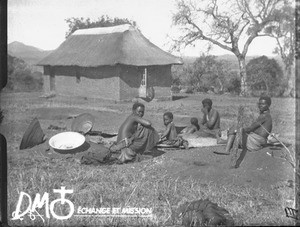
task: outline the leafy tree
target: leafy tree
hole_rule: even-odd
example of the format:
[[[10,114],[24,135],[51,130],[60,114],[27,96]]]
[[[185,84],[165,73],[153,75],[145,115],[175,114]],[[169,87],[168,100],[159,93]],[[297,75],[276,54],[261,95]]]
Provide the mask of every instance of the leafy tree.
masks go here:
[[[217,92],[224,92],[229,81],[234,73],[231,71],[230,66],[227,61],[218,61],[216,56],[208,55],[203,55],[198,58],[195,61],[189,68],[187,71],[189,72],[189,79],[188,81],[191,86],[193,86],[196,91],[207,91],[213,89]]]
[[[91,21],[90,18],[82,18],[84,17],[78,18],[73,17],[65,20],[67,23],[69,27],[69,29],[66,33],[65,37],[67,38],[74,32],[79,29],[89,28],[102,27],[106,27],[119,25],[126,24],[130,24],[134,26],[136,26],[136,22],[134,21],[129,20],[125,18],[120,18],[114,17],[116,18],[110,18],[110,17],[106,15],[100,17],[95,21]]]
[[[240,88],[240,81],[238,77],[238,74],[233,66],[232,62],[227,60],[218,60],[217,56],[207,55],[204,54],[197,58],[192,61],[188,58],[184,60],[184,64],[180,66],[176,66],[172,67],[173,82],[172,84],[176,87],[182,87],[183,85],[191,87],[194,91],[205,92],[212,89],[216,92],[231,92],[239,94]]]
[[[285,89],[284,96],[293,95],[294,89],[293,91],[295,76],[294,72],[295,56],[295,43],[296,45],[295,38],[295,10],[291,3],[287,1],[284,6],[278,14],[279,19],[280,17],[280,22],[275,21],[265,29],[266,33],[270,36],[276,39],[277,43],[277,47],[275,48],[274,52],[280,55],[283,61],[285,67],[284,70],[284,77],[287,84]]]
[[[249,61],[249,62],[246,67],[248,76],[247,78],[250,86],[253,91],[257,91],[264,90],[269,95],[280,92],[280,87],[282,75],[283,73],[281,68],[275,59],[269,59],[269,58],[265,56],[260,56],[262,57],[255,58]]]
[[[7,59],[8,67],[8,81],[6,86],[5,89],[9,91],[21,92],[41,91],[43,86],[43,82],[42,73],[40,72],[34,72],[32,68],[21,59],[8,55]]]
[[[231,52],[236,56],[239,63],[241,84],[241,95],[249,95],[249,89],[247,83],[247,78],[245,58],[250,44],[257,37],[265,35],[264,30],[268,25],[275,21],[281,20],[278,15],[286,0],[177,0],[177,11],[173,17],[174,24],[181,28],[183,35],[177,38],[174,44],[174,48],[181,48],[188,45],[195,44],[195,41],[204,40],[209,42]]]
[[[187,62],[185,60],[183,65],[176,65],[172,66],[172,75],[173,79],[172,84],[178,86],[187,85],[189,84],[189,80],[193,72],[192,68],[193,62]]]
[[[193,65],[193,72],[190,79],[190,84],[200,91],[204,88],[208,89],[208,88],[212,87],[209,85],[211,81],[210,77],[213,77],[215,80],[216,74],[217,76],[219,66],[216,60],[216,57],[211,55],[207,56],[203,55],[196,59],[196,60]]]
[[[238,77],[233,77],[231,78],[230,78],[226,86],[226,90],[231,93],[238,94],[240,94],[241,90],[239,89],[241,88],[240,83],[240,78]]]

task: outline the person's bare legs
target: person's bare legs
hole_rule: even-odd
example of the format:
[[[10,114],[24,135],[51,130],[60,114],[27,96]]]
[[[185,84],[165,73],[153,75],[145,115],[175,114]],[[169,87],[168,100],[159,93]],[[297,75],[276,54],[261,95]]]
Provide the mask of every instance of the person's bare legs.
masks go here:
[[[236,137],[236,135],[235,134],[231,134],[229,135],[228,136],[228,137],[226,145],[225,151],[220,152],[216,151],[214,151],[215,154],[226,155],[230,155],[231,147],[232,149],[234,141]]]
[[[221,137],[221,130],[218,130],[216,133],[217,144],[227,144],[227,140],[223,140]]]
[[[244,130],[243,128],[242,131],[242,150],[237,160],[236,161],[235,166],[233,167],[238,168],[241,163],[243,160],[247,152],[247,138],[248,136]]]
[[[232,135],[228,135],[227,144],[226,143],[225,153],[231,154],[230,153],[230,151],[232,147],[236,136],[235,134],[230,134]]]

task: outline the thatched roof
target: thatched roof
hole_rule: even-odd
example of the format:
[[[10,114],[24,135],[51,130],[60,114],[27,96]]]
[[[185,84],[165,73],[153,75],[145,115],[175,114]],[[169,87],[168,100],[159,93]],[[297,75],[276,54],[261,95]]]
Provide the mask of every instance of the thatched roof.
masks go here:
[[[127,24],[117,26],[86,29],[77,30],[62,43],[59,47],[41,61],[36,65],[67,66],[96,67],[106,65],[114,65],[119,64],[140,66],[159,65],[182,64],[180,58],[174,56],[162,50],[147,39],[135,28]]]

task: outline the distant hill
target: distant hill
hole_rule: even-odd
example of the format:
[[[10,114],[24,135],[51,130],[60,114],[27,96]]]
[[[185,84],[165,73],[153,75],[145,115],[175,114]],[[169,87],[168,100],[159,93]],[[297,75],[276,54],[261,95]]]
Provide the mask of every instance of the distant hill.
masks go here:
[[[19,58],[23,60],[28,64],[32,65],[36,70],[41,71],[41,67],[35,66],[34,65],[38,62],[43,58],[52,52],[52,50],[44,50],[31,46],[25,44],[17,41],[16,41],[9,44],[8,45],[8,54],[15,57]],[[232,54],[227,54],[225,55],[221,55],[217,56],[218,61],[219,60],[223,60],[228,62],[234,70],[239,70],[238,62],[236,56]],[[197,58],[196,56],[186,56],[182,57],[184,63],[186,64],[190,64],[194,62]],[[252,59],[261,56],[246,56],[246,64]],[[280,57],[279,56],[274,58],[283,67],[282,61]]]
[[[52,51],[47,50],[43,50],[35,47],[34,46],[30,46],[20,42],[16,41],[9,44],[8,45],[8,54],[15,57],[19,58],[23,60],[27,63],[31,65],[33,65],[52,52]]]

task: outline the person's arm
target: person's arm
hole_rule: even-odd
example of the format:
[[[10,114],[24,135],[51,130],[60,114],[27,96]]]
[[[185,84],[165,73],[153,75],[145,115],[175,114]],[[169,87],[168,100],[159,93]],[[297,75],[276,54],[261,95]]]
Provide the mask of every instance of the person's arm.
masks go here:
[[[171,123],[167,125],[166,129],[161,135],[161,140],[167,138],[168,134],[169,135],[171,128]]]
[[[137,122],[143,126],[147,127],[151,126],[151,122],[148,120],[144,119],[140,117],[135,117],[136,122]]]
[[[245,127],[244,130],[247,133],[253,132],[255,130],[260,127],[261,127],[261,126],[265,121],[266,120],[265,115],[260,115],[257,119],[257,120],[252,123],[249,127]]]
[[[192,134],[193,133],[197,131],[198,130],[194,127],[188,132]]]
[[[186,133],[188,131],[188,127],[186,127],[183,129],[182,130],[180,133],[181,134]]]
[[[201,124],[204,125],[207,123],[207,116],[208,112],[206,108],[202,108],[201,110],[203,114],[203,118],[202,119]]]
[[[184,133],[190,134],[195,132],[196,130],[196,128],[191,126],[192,127],[187,127],[185,128],[185,132]]]
[[[214,111],[212,116],[210,120],[205,124],[207,128],[212,128],[216,123],[218,119],[218,112],[216,111]]]

